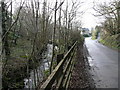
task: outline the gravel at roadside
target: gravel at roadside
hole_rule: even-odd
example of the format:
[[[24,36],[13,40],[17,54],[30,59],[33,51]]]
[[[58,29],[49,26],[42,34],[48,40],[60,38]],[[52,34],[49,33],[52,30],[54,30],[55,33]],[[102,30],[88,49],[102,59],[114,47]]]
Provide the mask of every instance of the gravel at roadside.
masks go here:
[[[92,80],[91,76],[88,71],[89,69],[89,63],[88,65],[87,61],[85,57],[85,53],[84,52],[85,50],[82,45],[81,45],[77,47],[76,57],[75,60],[75,64],[73,69],[72,74],[69,85],[69,89],[72,90],[70,89],[74,90],[72,89],[77,89],[81,90],[79,89],[86,90],[95,90],[95,87],[93,83],[94,83],[93,78]]]

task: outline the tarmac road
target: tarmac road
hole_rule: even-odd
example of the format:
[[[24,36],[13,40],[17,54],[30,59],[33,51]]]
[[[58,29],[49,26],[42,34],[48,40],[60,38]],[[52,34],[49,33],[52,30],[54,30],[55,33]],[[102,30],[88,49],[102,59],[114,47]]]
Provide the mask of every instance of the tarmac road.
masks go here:
[[[111,49],[99,43],[98,42],[97,40],[93,40],[90,38],[86,38],[85,40],[85,44],[89,53],[88,60],[91,67],[91,71],[90,69],[93,78],[95,82],[96,87],[99,88],[118,88],[118,80],[119,82],[118,77],[118,51]]]

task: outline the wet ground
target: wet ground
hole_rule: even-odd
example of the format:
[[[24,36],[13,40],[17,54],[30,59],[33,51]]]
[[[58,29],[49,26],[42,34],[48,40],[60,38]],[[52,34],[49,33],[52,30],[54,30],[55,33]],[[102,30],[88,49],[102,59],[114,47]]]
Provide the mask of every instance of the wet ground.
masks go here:
[[[88,72],[89,68],[89,66],[86,59],[85,60],[84,53],[84,48],[81,44],[80,47],[78,44],[78,46],[75,59],[75,63],[72,73],[70,81],[69,88],[71,90],[96,90],[93,82],[94,82],[92,78],[91,77],[90,73]]]
[[[97,40],[93,40],[90,38],[86,38],[85,40],[85,44],[87,48],[88,52],[88,57],[89,63],[91,67],[90,72],[92,75],[92,77],[94,80],[96,88],[118,88],[118,51],[111,49],[99,43],[98,42]]]

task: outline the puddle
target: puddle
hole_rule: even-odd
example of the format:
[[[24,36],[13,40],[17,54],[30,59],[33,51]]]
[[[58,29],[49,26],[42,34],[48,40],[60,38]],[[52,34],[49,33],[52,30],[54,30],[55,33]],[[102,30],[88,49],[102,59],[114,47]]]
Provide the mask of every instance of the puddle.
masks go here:
[[[91,67],[94,66],[94,63],[92,58],[91,57],[87,57],[88,59],[89,64]]]

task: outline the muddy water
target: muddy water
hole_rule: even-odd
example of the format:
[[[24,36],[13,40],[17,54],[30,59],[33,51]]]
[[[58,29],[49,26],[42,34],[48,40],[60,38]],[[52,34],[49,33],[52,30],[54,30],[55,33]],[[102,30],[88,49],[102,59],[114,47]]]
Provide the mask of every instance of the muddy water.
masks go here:
[[[33,69],[30,73],[30,77],[29,78],[25,78],[24,80],[25,88],[31,88],[31,90],[33,90],[34,87],[35,89],[35,82],[37,86],[38,82],[39,81],[37,80],[42,81],[44,77],[44,71],[48,69],[49,69],[50,63],[52,56],[52,49],[53,45],[52,44],[48,44],[47,46],[47,50],[44,54],[43,52],[42,58],[43,56],[41,64],[39,65],[41,66],[38,66],[36,71],[37,71],[37,74],[36,72],[35,73]]]

